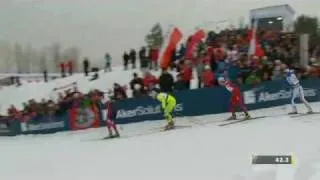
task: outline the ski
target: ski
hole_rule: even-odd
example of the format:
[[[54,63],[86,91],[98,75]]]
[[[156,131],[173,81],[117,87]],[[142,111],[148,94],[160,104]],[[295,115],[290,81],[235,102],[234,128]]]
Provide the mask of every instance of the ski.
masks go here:
[[[114,139],[121,138],[121,136],[107,136],[103,138],[103,140]]]
[[[303,116],[314,115],[320,114],[320,112],[315,112],[311,113],[301,113],[293,115],[291,115],[292,118],[303,117]]]
[[[222,124],[217,125],[221,127],[223,126],[226,126],[239,123],[246,122],[252,120],[259,119],[267,117],[268,116],[260,116],[256,117],[252,117],[248,119],[246,118],[238,120],[228,120],[230,121]]]
[[[172,128],[167,129],[164,127],[161,128],[160,131],[161,132],[169,131],[174,130],[186,128],[190,128],[193,126],[183,125],[178,125]]]

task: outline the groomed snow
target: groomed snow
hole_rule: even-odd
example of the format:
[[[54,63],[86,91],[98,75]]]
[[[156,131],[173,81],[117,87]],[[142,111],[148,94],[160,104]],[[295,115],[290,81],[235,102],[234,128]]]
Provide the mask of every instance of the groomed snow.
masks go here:
[[[81,180],[103,180],[107,179],[118,180],[132,179],[147,180],[172,180],[193,180],[197,179],[208,180],[288,180],[287,172],[296,171],[296,180],[315,180],[320,178],[314,166],[320,163],[320,143],[318,139],[320,132],[320,115],[305,116],[300,118],[289,118],[285,113],[290,110],[285,106],[253,111],[252,116],[270,115],[270,117],[240,124],[222,127],[218,127],[219,121],[228,116],[224,114],[194,117],[177,118],[177,125],[190,125],[194,127],[167,132],[149,133],[156,131],[158,127],[163,125],[164,121],[154,121],[125,125],[121,125],[121,132],[124,138],[112,140],[99,140],[106,135],[106,130],[102,128],[73,132],[65,132],[47,135],[35,135],[11,137],[0,137],[1,151],[0,155],[1,179],[10,180],[44,180],[68,180],[72,179]],[[255,154],[267,154],[278,155],[294,153],[297,158],[297,164],[293,166],[251,166],[251,157]],[[314,108],[318,110],[320,103],[313,103]],[[278,170],[278,179],[274,176]],[[286,177],[280,177],[282,172]],[[316,175],[312,179],[310,175]]]

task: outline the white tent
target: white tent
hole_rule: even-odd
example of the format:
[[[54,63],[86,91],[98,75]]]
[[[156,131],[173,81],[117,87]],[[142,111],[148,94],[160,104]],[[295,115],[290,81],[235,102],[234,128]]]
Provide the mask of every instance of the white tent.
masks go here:
[[[286,5],[271,6],[267,7],[259,8],[250,10],[250,17],[251,23],[253,19],[273,18],[275,18],[280,17],[283,22],[283,31],[286,32],[290,31],[289,32],[293,31],[293,27],[294,21],[295,12],[291,6],[286,4]]]

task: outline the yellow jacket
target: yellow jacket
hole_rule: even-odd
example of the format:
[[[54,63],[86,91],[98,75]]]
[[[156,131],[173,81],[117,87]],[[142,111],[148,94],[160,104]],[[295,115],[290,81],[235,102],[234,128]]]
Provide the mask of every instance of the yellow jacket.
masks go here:
[[[173,105],[174,107],[176,103],[176,101],[175,97],[169,94],[165,93],[159,93],[156,97],[157,100],[161,103],[162,109],[165,109],[168,105],[171,106]]]

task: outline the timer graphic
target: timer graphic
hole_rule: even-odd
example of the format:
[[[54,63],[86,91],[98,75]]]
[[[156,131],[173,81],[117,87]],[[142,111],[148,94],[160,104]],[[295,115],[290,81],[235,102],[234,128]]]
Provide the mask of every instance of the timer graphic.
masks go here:
[[[292,155],[253,155],[252,160],[252,164],[271,164],[275,165],[280,164],[294,164],[294,159]]]

